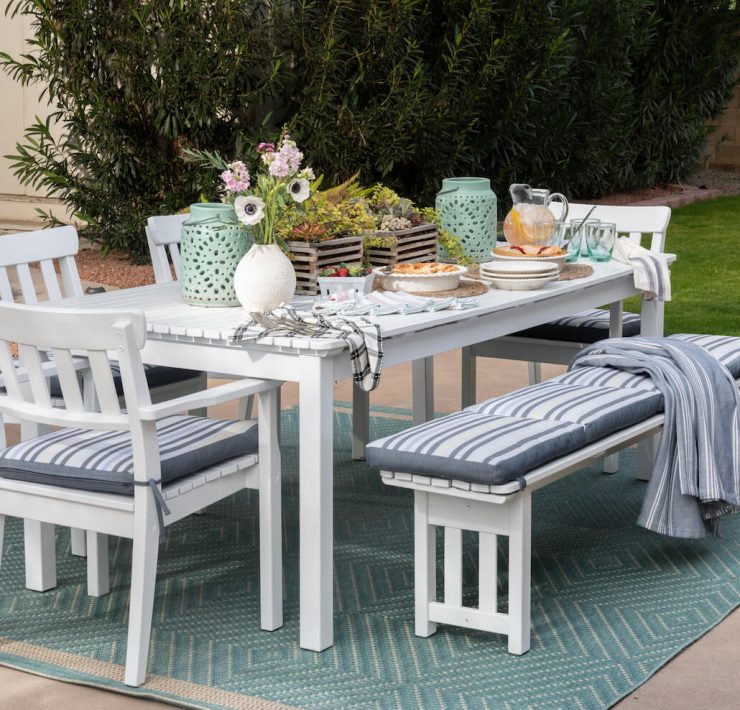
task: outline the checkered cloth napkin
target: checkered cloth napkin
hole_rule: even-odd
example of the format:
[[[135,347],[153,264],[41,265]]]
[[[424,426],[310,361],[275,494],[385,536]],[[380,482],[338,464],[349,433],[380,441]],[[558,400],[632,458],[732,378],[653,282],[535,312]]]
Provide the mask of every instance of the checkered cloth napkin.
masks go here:
[[[379,326],[364,319],[354,321],[339,317],[330,317],[319,314],[313,315],[302,313],[290,307],[276,309],[267,314],[251,313],[253,319],[237,327],[232,339],[237,342],[249,339],[259,340],[267,336],[277,336],[344,339],[348,344],[352,366],[354,383],[364,391],[373,391],[379,385],[383,356],[381,331]]]

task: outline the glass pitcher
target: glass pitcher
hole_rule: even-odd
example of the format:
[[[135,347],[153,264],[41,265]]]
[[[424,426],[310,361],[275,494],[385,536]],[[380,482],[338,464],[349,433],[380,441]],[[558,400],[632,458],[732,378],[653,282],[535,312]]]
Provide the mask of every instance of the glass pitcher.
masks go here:
[[[513,245],[522,246],[526,245],[547,246],[551,244],[556,232],[556,218],[547,206],[553,201],[560,201],[563,205],[562,213],[557,220],[562,222],[566,219],[568,211],[568,200],[560,193],[551,193],[547,189],[533,188],[526,184],[512,184],[509,189],[513,202],[512,208],[503,221],[503,229],[506,240]]]

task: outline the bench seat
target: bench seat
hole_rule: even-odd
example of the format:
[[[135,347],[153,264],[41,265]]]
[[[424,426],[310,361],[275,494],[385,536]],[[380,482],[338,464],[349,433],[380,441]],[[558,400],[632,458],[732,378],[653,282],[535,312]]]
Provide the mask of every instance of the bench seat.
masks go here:
[[[605,367],[582,367],[554,378],[394,434],[366,445],[367,463],[379,469],[385,484],[414,490],[415,585],[415,633],[423,638],[434,633],[438,622],[508,635],[508,652],[518,655],[528,651],[530,643],[531,505],[532,492],[588,464],[663,430],[663,396],[648,376]],[[479,533],[479,605],[475,608],[462,605],[462,530]],[[706,349],[730,371],[740,385],[740,338],[724,336],[675,335]],[[498,535],[509,537],[508,574],[508,613],[498,611]],[[436,527],[444,527],[444,601],[436,600]]]

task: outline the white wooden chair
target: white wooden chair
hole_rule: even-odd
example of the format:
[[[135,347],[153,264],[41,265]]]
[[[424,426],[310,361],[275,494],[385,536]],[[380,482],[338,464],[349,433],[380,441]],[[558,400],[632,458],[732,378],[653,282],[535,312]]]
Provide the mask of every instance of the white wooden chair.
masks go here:
[[[53,228],[8,235],[0,237],[0,301],[33,304],[43,300],[54,301],[84,295],[74,256],[79,252],[79,239],[75,228],[71,226]],[[147,374],[153,401],[161,401],[207,388],[207,378],[205,373],[166,367],[147,367]],[[73,529],[72,540],[73,553],[82,556],[86,554],[84,532]],[[46,588],[42,572],[38,569],[38,574],[33,573],[28,581],[31,589],[42,591]],[[21,423],[23,438],[39,433],[36,428],[29,429],[29,423]],[[95,409],[91,389],[85,392],[88,409]],[[40,282],[34,280],[31,266],[38,261]],[[58,382],[52,381],[52,399],[59,398]],[[19,293],[14,293],[11,280],[14,271]],[[84,361],[77,359],[76,366],[81,373],[84,369]],[[116,377],[119,395],[121,391],[120,377]],[[28,536],[35,536],[29,528]]]
[[[622,321],[622,302],[611,305],[611,310],[586,314],[576,314],[568,321],[574,324],[568,325],[561,322],[530,329],[521,333],[488,341],[474,346],[463,348],[462,359],[462,407],[472,405],[476,400],[476,357],[488,357],[525,361],[529,363],[529,379],[531,385],[541,380],[540,363],[569,364],[576,353],[585,345],[599,339],[622,334],[621,328],[610,333],[609,326],[610,313],[617,314],[620,325]],[[666,232],[671,214],[670,208],[663,206],[616,206],[581,204],[570,204],[568,219],[582,219],[595,207],[591,217],[606,222],[615,223],[620,234],[629,236],[632,241],[657,252],[664,251]],[[639,334],[639,317],[630,317],[630,328]],[[597,328],[580,326],[587,319],[593,326],[594,320],[600,321]],[[558,337],[560,331],[569,338],[565,340]]]
[[[143,314],[105,311],[81,311],[0,303],[0,374],[8,394],[0,395],[0,415],[63,428],[37,437],[31,450],[24,442],[0,451],[0,544],[5,515],[40,521],[44,541],[53,543],[53,525],[79,526],[90,532],[90,553],[98,556],[98,569],[107,571],[107,534],[133,538],[133,547],[125,684],[137,686],[145,681],[159,545],[164,527],[244,488],[259,489],[260,528],[261,628],[272,630],[282,625],[280,458],[276,437],[276,382],[244,379],[153,405],[140,355],[147,334]],[[182,411],[214,405],[255,394],[260,397],[258,434],[253,422],[216,420],[177,414]],[[87,356],[101,412],[86,412],[72,353]],[[64,407],[53,407],[42,353],[52,350],[63,393]],[[125,411],[121,409],[107,352],[116,351],[123,383]],[[125,463],[105,461],[112,436],[121,437],[117,451],[126,450]],[[18,368],[11,355],[10,342],[18,342],[24,367]],[[46,545],[46,565],[54,566],[53,544]],[[95,464],[88,463],[91,447],[99,452]],[[25,377],[30,384],[30,398],[21,384]],[[63,465],[50,454],[64,452]],[[210,451],[214,452],[203,469],[203,458]]]
[[[177,214],[149,216],[145,230],[148,244],[156,283],[169,283],[180,279],[180,246],[182,225],[189,218],[190,214]],[[253,398],[248,398],[239,404],[240,408],[237,414],[238,418],[251,418],[253,409]],[[230,379],[218,373],[208,373],[208,376],[219,379]]]

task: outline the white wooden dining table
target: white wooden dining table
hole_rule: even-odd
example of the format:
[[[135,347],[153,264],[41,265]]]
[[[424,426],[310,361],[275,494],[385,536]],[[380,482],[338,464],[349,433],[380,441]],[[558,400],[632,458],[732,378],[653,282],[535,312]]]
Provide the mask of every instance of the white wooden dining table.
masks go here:
[[[351,366],[345,341],[331,338],[275,337],[234,342],[234,330],[249,318],[241,308],[204,308],[185,305],[177,282],[115,291],[68,299],[64,305],[88,309],[140,310],[146,314],[148,339],[142,354],[146,363],[297,382],[299,394],[300,647],[319,652],[333,645],[333,382],[351,376]],[[621,300],[639,293],[634,287],[632,268],[614,261],[593,264],[593,274],[581,279],[553,282],[536,291],[508,291],[492,289],[480,296],[478,306],[464,310],[445,310],[408,315],[376,316],[383,333],[384,367],[412,361],[413,395],[412,407],[414,422],[426,421],[433,416],[432,355],[489,340],[597,306],[611,304],[611,335],[621,333]],[[353,452],[359,457],[368,434],[367,394],[354,387]],[[642,299],[642,335],[655,336],[663,334],[663,308],[660,302]]]

